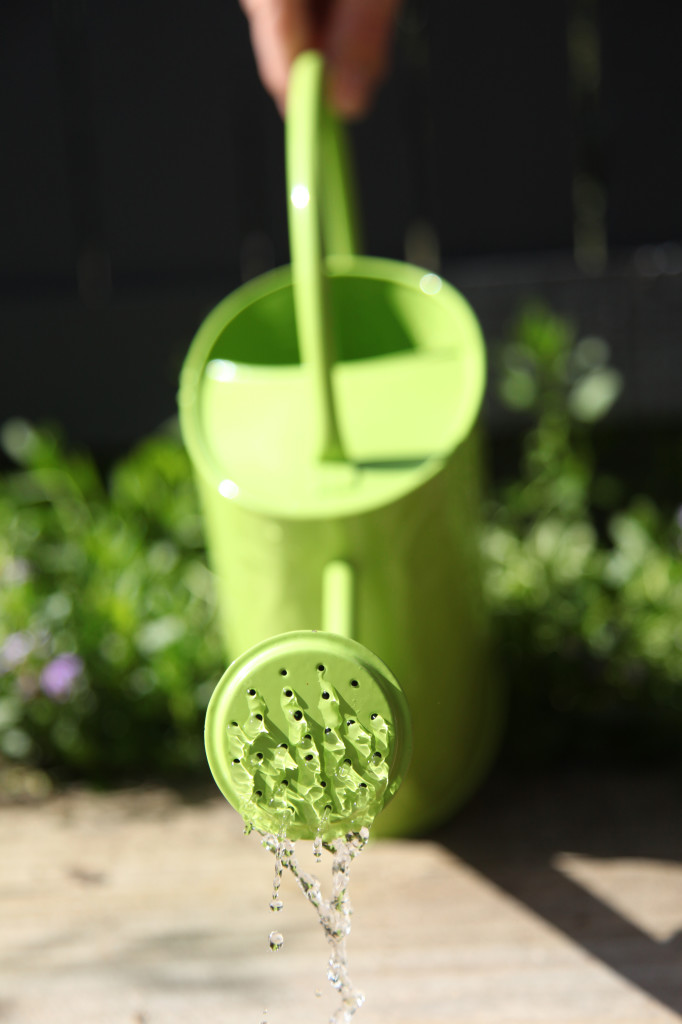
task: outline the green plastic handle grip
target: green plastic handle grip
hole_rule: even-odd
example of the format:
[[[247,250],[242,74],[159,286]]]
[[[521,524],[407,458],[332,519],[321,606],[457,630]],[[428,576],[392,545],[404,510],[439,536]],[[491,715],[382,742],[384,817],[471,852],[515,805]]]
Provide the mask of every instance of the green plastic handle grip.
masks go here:
[[[331,370],[336,357],[324,261],[324,250],[335,255],[353,255],[357,245],[357,226],[350,166],[344,130],[328,109],[324,99],[324,58],[319,52],[311,50],[298,55],[291,70],[287,99],[285,151],[288,200],[287,204],[296,323],[301,361],[309,367],[313,382],[313,395],[320,432],[319,451],[321,460],[345,461],[334,398]]]

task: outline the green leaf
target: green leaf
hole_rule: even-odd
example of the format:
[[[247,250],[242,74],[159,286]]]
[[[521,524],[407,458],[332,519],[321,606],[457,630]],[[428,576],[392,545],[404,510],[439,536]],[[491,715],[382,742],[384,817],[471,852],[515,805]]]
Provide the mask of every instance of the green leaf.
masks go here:
[[[139,651],[145,655],[151,655],[161,651],[178,641],[186,633],[186,623],[177,616],[170,614],[144,624],[137,632],[135,636],[135,643]]]
[[[529,370],[521,368],[515,368],[508,371],[499,386],[500,396],[505,405],[512,409],[521,410],[530,409],[535,403],[537,396],[537,386],[535,378]]]
[[[578,421],[588,423],[596,422],[606,416],[618,398],[623,388],[623,382],[621,374],[613,368],[600,368],[587,373],[576,381],[569,393],[567,403],[570,414]]]

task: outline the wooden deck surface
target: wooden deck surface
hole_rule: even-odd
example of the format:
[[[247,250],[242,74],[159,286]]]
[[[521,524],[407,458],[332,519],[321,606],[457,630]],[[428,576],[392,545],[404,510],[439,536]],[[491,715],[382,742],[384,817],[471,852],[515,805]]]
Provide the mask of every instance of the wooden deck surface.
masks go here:
[[[652,1024],[682,1022],[682,780],[662,775],[561,775],[544,780],[494,779],[450,827],[423,841],[373,841],[353,865],[351,895],[355,913],[349,945],[351,974],[367,1000],[353,1024]],[[191,802],[159,789],[96,795],[75,791],[35,805],[0,807],[0,1023],[5,1024],[300,1024],[324,1024],[337,1003],[325,977],[327,949],[312,911],[289,879],[283,885],[285,908],[276,918],[268,909],[273,870],[272,858],[220,797]],[[286,936],[282,951],[271,954],[266,937],[276,924]]]

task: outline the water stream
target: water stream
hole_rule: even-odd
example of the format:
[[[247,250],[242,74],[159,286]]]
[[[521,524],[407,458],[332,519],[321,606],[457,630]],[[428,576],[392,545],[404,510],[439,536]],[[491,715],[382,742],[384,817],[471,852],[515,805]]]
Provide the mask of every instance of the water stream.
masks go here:
[[[346,946],[346,940],[351,928],[351,906],[348,894],[351,862],[365,846],[369,838],[369,829],[364,828],[330,841],[322,841],[318,835],[312,846],[316,862],[320,864],[323,848],[332,855],[332,888],[328,901],[323,897],[320,880],[316,876],[301,869],[297,861],[295,843],[282,834],[278,836],[268,833],[264,834],[263,845],[273,853],[275,858],[275,871],[270,909],[278,913],[283,905],[280,896],[280,887],[284,869],[290,871],[300,889],[316,911],[325,936],[331,948],[327,976],[331,984],[341,997],[341,1004],[330,1019],[330,1024],[347,1024],[364,1001],[364,996],[356,990],[349,976]],[[275,952],[282,947],[284,940],[282,934],[275,930],[269,934],[270,948]]]

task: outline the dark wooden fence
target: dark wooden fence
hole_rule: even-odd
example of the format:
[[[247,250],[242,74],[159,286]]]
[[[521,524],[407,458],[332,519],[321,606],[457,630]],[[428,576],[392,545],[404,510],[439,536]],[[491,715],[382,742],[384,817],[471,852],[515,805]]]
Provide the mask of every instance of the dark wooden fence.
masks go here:
[[[5,0],[0,13],[0,99],[3,151],[0,200],[0,420],[12,415],[59,419],[71,435],[103,448],[123,446],[173,412],[176,373],[193,331],[208,308],[245,278],[287,260],[281,123],[255,76],[246,24],[235,0],[200,0],[192,5],[164,0]],[[415,0],[403,13],[396,40],[395,69],[370,118],[353,130],[369,252],[437,264],[471,298],[493,345],[516,308],[530,294],[541,295],[608,338],[629,382],[620,415],[636,419],[679,416],[682,375],[682,145],[682,6],[678,0],[651,0],[644,8],[626,0],[477,0]]]

